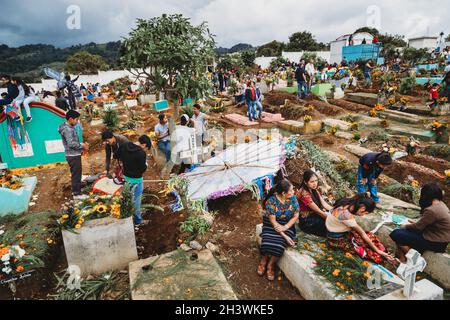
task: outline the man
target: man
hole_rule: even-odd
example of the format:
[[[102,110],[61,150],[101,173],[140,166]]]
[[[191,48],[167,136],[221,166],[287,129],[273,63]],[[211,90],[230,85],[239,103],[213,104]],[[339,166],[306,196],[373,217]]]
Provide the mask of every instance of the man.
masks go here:
[[[343,57],[343,59],[341,63],[341,66],[344,67],[348,67],[348,62],[346,58],[347,57]]]
[[[248,81],[247,86],[247,88],[245,94],[245,100],[248,107],[248,115],[250,122],[253,122],[253,120],[257,120],[256,115],[256,102],[257,100],[256,89],[251,81]]]
[[[313,59],[310,59],[308,64],[305,66],[305,70],[307,74],[308,86],[308,91],[310,91],[313,81],[315,77],[316,72]]]
[[[5,97],[1,99],[0,100],[0,113],[2,113],[4,109],[4,107],[11,104],[19,95],[19,90],[17,86],[18,85],[13,84],[12,81],[11,77],[7,75],[3,75],[0,77],[0,81],[4,84],[6,84],[7,89],[7,93]]]
[[[372,64],[373,61],[370,58],[365,65],[364,68],[364,72],[365,84],[366,86],[370,86],[372,84],[371,73],[373,68],[374,70],[374,66]]]
[[[165,114],[161,113],[158,118],[159,118],[159,122],[155,127],[155,132],[157,140],[158,148],[165,156],[167,162],[170,161],[171,152],[170,147],[170,140],[169,125],[168,120]]]
[[[256,92],[256,108],[257,116],[259,120],[262,120],[263,107],[262,103],[263,95],[262,97],[262,92],[260,88],[256,83],[257,82],[253,82],[253,87],[255,88]]]
[[[199,104],[195,104],[193,108],[193,116],[191,121],[193,124],[196,131],[197,141],[197,145],[200,146],[204,143],[207,129],[206,127],[207,123],[207,121],[209,118],[205,113],[201,112],[201,107]]]
[[[175,164],[181,164],[180,170],[178,174],[185,173],[186,170],[191,168],[193,160],[189,159],[181,159],[181,152],[191,151],[191,137],[195,136],[196,132],[194,128],[188,127],[190,120],[188,115],[184,114],[181,117],[180,125],[176,126],[174,134],[172,136],[173,147],[171,151],[172,155],[171,157],[174,161]]]
[[[70,75],[66,75],[65,79],[66,83],[63,89],[67,89],[70,109],[71,109],[75,110],[77,102],[81,97],[82,96],[80,91],[77,87],[75,83],[78,80],[79,76],[72,80],[71,79]]]
[[[299,66],[298,67],[295,72],[295,77],[298,84],[298,98],[306,97],[308,94],[307,79],[307,75],[304,67],[304,63],[301,61]]]
[[[82,166],[81,155],[87,151],[88,145],[87,143],[81,143],[76,127],[78,123],[80,115],[76,110],[69,110],[66,114],[66,119],[67,121],[60,125],[58,131],[62,137],[62,141],[64,146],[66,159],[70,167],[71,177],[72,192],[75,200],[83,200],[87,196],[83,196],[81,190]]]
[[[146,157],[146,153],[141,146],[139,146],[129,141],[128,143],[122,144],[117,151],[116,156],[123,163],[124,173],[124,179],[131,189],[133,194],[134,216],[134,222],[137,227],[147,224],[149,222],[142,220],[141,208],[143,189],[143,176],[147,168]]]
[[[112,131],[108,130],[102,133],[102,140],[105,147],[106,161],[105,159],[106,169],[104,172],[105,175],[109,175],[110,171],[111,163],[111,158],[112,156],[114,159],[118,159],[117,158],[116,154],[121,145],[126,144],[129,142],[128,138],[122,135],[114,135]]]
[[[376,203],[377,208],[381,208],[380,202],[380,198],[378,196],[377,180],[378,178],[387,166],[391,165],[393,161],[391,157],[388,153],[385,152],[381,153],[369,153],[365,155],[360,159],[359,163],[357,179],[357,189],[358,193],[363,193],[367,192],[366,187],[368,187],[371,197]]]
[[[225,69],[221,68],[219,73],[218,74],[219,87],[219,91],[221,94],[224,90],[225,92],[225,77],[224,70]]]

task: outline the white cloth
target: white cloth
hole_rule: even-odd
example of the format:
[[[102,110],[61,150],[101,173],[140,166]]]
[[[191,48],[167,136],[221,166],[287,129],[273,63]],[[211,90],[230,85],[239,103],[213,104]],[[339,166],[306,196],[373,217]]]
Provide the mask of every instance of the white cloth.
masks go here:
[[[314,65],[315,64],[308,63],[305,68],[305,72],[306,71],[308,75],[312,76],[315,75],[316,71]]]
[[[161,125],[159,122],[155,127],[155,133],[159,133],[159,136],[163,136],[167,135],[167,136],[161,139],[158,139],[158,141],[169,141],[170,139],[170,135],[168,135],[169,131],[169,125],[167,122],[165,125]]]
[[[197,116],[194,114],[192,118],[194,122],[195,126],[195,129],[197,136],[202,136],[205,132],[206,134],[206,114],[202,113],[201,113]]]
[[[172,149],[171,151],[173,161],[174,159],[178,160],[180,157],[180,152],[183,152],[191,150],[191,139],[196,133],[194,128],[178,125],[180,126],[176,126],[175,131],[172,135],[171,140]],[[182,159],[185,164],[190,164],[192,161]]]

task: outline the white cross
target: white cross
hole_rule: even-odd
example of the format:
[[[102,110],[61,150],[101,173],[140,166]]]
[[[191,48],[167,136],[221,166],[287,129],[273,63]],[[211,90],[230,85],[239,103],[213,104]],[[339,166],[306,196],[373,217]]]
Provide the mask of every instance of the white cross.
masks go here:
[[[411,249],[406,256],[407,260],[407,264],[401,264],[397,270],[397,274],[405,281],[403,293],[408,299],[412,296],[414,292],[414,288],[416,277],[417,272],[422,272],[426,268],[427,264],[424,258],[422,258],[421,254],[415,250]]]

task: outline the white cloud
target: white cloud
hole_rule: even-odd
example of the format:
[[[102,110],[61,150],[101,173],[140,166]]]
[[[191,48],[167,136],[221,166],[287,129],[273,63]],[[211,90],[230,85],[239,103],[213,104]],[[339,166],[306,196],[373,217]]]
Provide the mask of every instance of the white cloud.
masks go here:
[[[365,26],[368,19],[367,8],[372,5],[379,6],[382,31],[397,34],[403,34],[408,37],[422,35],[437,35],[442,31],[449,34],[448,23],[450,14],[446,0],[418,0],[414,1],[400,0],[382,0],[376,1],[350,0],[338,2],[334,0],[183,0],[131,0],[127,1],[87,0],[64,0],[60,1],[42,0],[33,1],[33,7],[27,0],[17,0],[2,4],[2,12],[9,17],[0,21],[1,41],[13,46],[29,43],[48,43],[63,46],[93,41],[98,42],[113,41],[127,35],[135,23],[136,18],[149,18],[166,13],[181,13],[192,18],[193,22],[197,24],[207,20],[211,30],[217,37],[218,45],[229,46],[242,42],[258,45],[274,40],[287,41],[289,35],[297,31],[307,30],[313,33],[319,41],[328,42],[343,34],[353,32],[357,27]],[[81,30],[69,30],[64,26],[67,18],[66,9],[71,4],[79,5],[81,9]]]

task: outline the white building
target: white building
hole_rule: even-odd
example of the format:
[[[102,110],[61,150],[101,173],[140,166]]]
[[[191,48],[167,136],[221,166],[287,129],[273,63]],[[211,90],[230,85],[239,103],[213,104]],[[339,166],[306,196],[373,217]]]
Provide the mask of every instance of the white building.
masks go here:
[[[423,37],[418,37],[409,39],[409,47],[410,47],[418,49],[423,49],[423,48],[432,50],[436,48],[438,43],[438,37],[422,36]]]
[[[338,63],[337,64],[341,63],[343,59],[342,52],[342,48],[349,45],[349,41],[351,34],[348,34],[341,36],[334,41],[330,42],[330,64]],[[367,44],[372,44],[374,37],[370,33],[364,32],[360,32],[353,34],[353,45],[360,45],[365,39]]]

